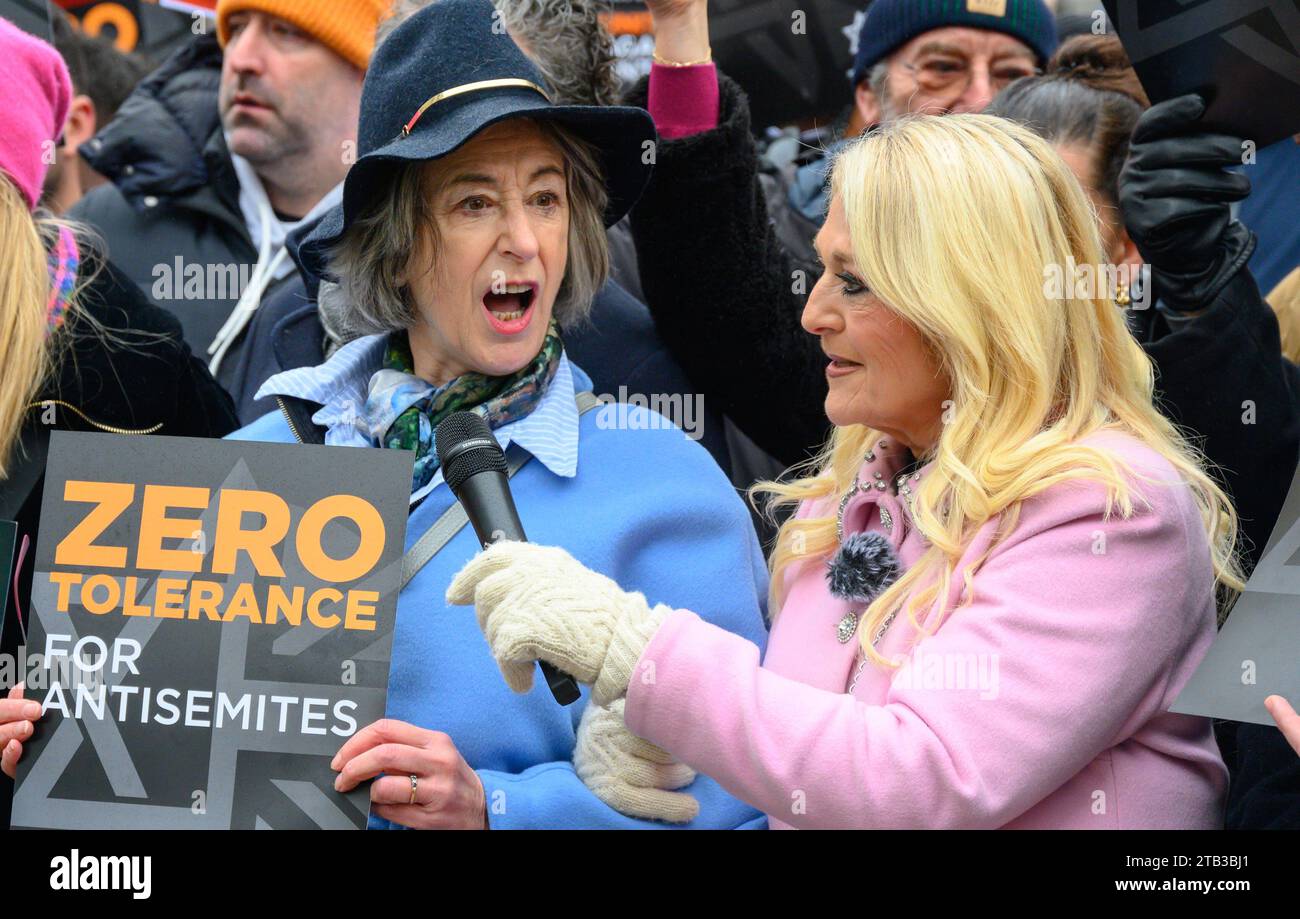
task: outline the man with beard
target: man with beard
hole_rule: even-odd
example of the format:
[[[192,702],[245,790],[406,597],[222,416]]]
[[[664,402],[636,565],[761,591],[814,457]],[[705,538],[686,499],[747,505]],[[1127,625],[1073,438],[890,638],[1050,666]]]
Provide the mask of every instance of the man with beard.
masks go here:
[[[294,266],[284,243],[290,230],[312,221],[341,200],[341,183],[353,158],[362,85],[380,18],[387,12],[389,0],[220,0],[217,6],[218,40],[204,37],[179,51],[141,85],[123,106],[116,121],[81,150],[89,165],[112,181],[82,200],[71,216],[95,226],[107,242],[108,254],[155,302],[179,316],[189,346],[211,361],[211,369],[223,386],[243,344],[243,330],[264,297],[293,274]]]

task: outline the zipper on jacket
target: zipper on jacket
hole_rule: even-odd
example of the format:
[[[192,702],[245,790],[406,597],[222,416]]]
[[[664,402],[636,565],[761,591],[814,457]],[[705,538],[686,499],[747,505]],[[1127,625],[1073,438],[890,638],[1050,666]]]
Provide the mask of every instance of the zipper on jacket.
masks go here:
[[[77,407],[61,400],[44,400],[29,404],[28,409],[43,409],[51,405],[60,406],[74,413],[87,423],[104,432],[122,435],[147,435],[155,433],[163,427],[163,422],[146,429],[128,429],[102,424],[89,417]]]
[[[297,428],[285,403],[282,397],[276,396],[275,398],[280,410],[296,440],[300,443],[305,443]]]

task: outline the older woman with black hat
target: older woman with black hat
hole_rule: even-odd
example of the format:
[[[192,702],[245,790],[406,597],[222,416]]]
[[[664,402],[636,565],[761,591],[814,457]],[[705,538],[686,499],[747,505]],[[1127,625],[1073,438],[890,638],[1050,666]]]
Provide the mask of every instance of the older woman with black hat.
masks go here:
[[[585,374],[566,359],[559,327],[581,318],[609,270],[605,228],[626,214],[648,179],[655,133],[648,115],[640,109],[552,105],[540,74],[496,24],[489,0],[444,0],[407,19],[376,51],[363,92],[358,159],[346,179],[343,206],[324,221],[305,246],[324,258],[345,299],[354,338],[323,365],[277,374],[257,396],[275,395],[282,408],[235,434],[239,438],[415,451],[407,549],[423,540],[455,500],[442,479],[433,433],[443,416],[468,409],[484,417],[517,469],[511,488],[529,536],[566,549],[590,567],[640,592],[663,614],[675,606],[715,610],[715,623],[761,644],[763,560],[745,508],[707,452],[653,412],[595,402]],[[626,731],[619,711],[584,703],[562,708],[541,685],[520,696],[504,685],[472,614],[445,606],[444,594],[452,575],[479,549],[473,532],[464,527],[414,573],[400,595],[386,719],[359,731],[334,760],[342,790],[371,779],[372,825],[429,828],[647,826],[672,823],[721,828],[762,821],[759,813]],[[516,690],[532,681],[532,670],[507,674]]]

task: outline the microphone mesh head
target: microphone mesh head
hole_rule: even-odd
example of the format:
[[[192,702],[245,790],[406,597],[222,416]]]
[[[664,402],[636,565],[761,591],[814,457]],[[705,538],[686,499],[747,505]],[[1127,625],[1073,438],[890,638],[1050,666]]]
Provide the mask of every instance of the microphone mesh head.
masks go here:
[[[458,492],[461,485],[469,478],[484,471],[507,472],[507,465],[504,454],[485,420],[476,413],[464,411],[451,414],[438,425],[435,434],[435,448],[441,463],[445,480],[454,493]]]

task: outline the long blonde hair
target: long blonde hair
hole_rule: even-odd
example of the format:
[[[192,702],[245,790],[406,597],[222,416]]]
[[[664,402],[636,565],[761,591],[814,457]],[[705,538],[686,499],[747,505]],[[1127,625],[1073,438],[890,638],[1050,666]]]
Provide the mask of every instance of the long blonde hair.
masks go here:
[[[19,190],[0,173],[0,365],[3,369],[0,379],[0,481],[8,478],[13,450],[21,431],[28,406],[45,379],[50,359],[46,341],[47,324],[46,311],[50,288],[46,249],[38,226]]]
[[[1021,502],[1065,480],[1085,478],[1102,482],[1108,491],[1107,514],[1132,515],[1134,496],[1123,463],[1108,451],[1079,443],[1102,429],[1125,431],[1167,458],[1192,490],[1209,540],[1216,583],[1228,593],[1243,587],[1235,549],[1237,522],[1230,500],[1205,472],[1204,459],[1153,405],[1153,364],[1129,333],[1122,314],[1101,289],[1086,297],[1067,286],[1063,300],[1047,297],[1047,270],[1056,265],[1072,280],[1074,266],[1102,264],[1097,216],[1075,178],[1049,144],[1022,126],[988,115],[904,117],[850,145],[833,164],[832,192],[843,204],[858,269],[873,292],[924,337],[938,356],[953,390],[940,437],[926,459],[933,463],[914,491],[914,523],[929,545],[923,557],[867,608],[859,634],[872,661],[889,665],[867,642],[891,612],[905,608],[918,633],[924,627],[918,613],[948,595],[953,576],[962,577],[969,603],[973,576],[988,552],[958,574],[957,563],[981,526],[998,517],[993,547],[1015,528]],[[823,453],[800,469],[804,478],[756,485],[750,494],[769,493],[769,509],[839,495],[848,489],[879,433],[862,426],[837,427]],[[781,528],[770,560],[772,609],[778,610],[787,567],[826,559],[838,546],[833,516],[791,518]],[[949,610],[924,628],[935,629]]]
[[[1300,362],[1300,267],[1287,276],[1267,295],[1266,300],[1274,312],[1278,321],[1282,355],[1294,363]]]

